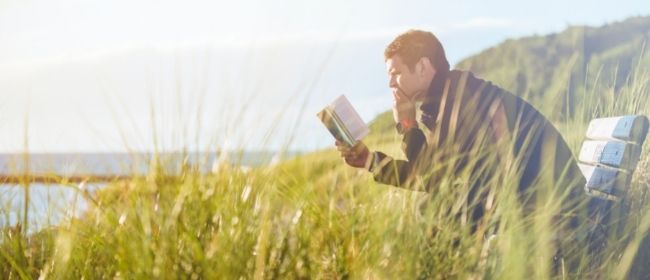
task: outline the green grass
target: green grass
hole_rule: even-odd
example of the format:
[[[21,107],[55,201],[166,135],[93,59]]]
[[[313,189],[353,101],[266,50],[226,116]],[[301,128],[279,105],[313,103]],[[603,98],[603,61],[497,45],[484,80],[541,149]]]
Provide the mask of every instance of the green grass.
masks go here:
[[[174,174],[167,174],[155,167],[147,176],[112,183],[95,195],[89,209],[81,217],[63,221],[59,226],[28,235],[18,228],[6,228],[0,232],[0,274],[6,279],[26,279],[42,277],[49,279],[158,279],[177,278],[200,279],[330,279],[334,278],[373,279],[455,278],[464,279],[590,278],[598,275],[603,278],[640,277],[642,265],[637,258],[650,248],[643,241],[650,227],[650,213],[645,199],[650,182],[650,160],[647,141],[627,197],[615,209],[626,213],[609,234],[602,256],[606,261],[589,264],[592,257],[569,237],[559,240],[579,263],[574,267],[561,266],[557,272],[552,271],[551,260],[555,247],[552,217],[559,211],[558,194],[549,193],[545,199],[540,199],[532,213],[526,215],[513,191],[516,182],[512,180],[507,167],[484,185],[497,192],[493,209],[484,221],[497,235],[491,239],[488,233],[475,234],[458,218],[468,190],[464,187],[471,178],[444,176],[433,195],[399,189],[375,183],[369,174],[346,166],[333,149],[319,151],[272,165],[248,170],[226,165],[211,174],[202,175],[189,166]],[[650,114],[650,75],[639,74],[617,93],[605,87],[580,91],[574,119],[552,119],[575,152],[582,141],[587,122],[592,118],[628,114]],[[394,134],[391,116],[386,112],[372,123],[372,133],[366,141],[371,148],[399,155],[399,138]],[[536,106],[552,106],[553,100]]]

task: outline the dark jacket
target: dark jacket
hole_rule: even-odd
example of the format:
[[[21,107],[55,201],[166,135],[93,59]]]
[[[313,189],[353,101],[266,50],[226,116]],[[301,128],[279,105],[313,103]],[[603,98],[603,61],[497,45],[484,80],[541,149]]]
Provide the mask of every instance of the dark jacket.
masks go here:
[[[472,73],[463,71],[452,71],[436,75],[420,108],[422,112],[420,122],[424,127],[409,130],[403,137],[402,148],[407,160],[395,159],[381,152],[374,152],[372,161],[369,168],[377,182],[405,188],[420,190],[435,193],[440,179],[450,174],[454,176],[469,175],[473,183],[471,197],[478,191],[482,183],[491,178],[497,169],[511,168],[517,178],[520,194],[526,194],[532,184],[547,184],[568,189],[572,196],[581,194],[584,179],[570,150],[560,134],[546,118],[531,105],[520,98],[486,81],[476,78]]]

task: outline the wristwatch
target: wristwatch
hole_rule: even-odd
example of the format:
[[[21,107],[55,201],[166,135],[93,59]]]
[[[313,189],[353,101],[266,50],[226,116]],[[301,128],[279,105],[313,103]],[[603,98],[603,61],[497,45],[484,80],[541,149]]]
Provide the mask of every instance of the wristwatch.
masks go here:
[[[399,121],[396,125],[396,129],[398,133],[402,135],[406,133],[409,130],[413,128],[417,128],[418,127],[417,122],[416,120],[410,119],[406,119]]]

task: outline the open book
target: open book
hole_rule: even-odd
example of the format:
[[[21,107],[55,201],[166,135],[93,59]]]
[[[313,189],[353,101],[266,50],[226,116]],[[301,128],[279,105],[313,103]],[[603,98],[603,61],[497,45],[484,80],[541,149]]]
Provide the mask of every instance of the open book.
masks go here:
[[[369,133],[369,129],[344,95],[341,95],[332,103],[321,110],[317,115],[322,122],[334,137],[338,141],[342,142],[351,147],[355,145],[355,144]]]

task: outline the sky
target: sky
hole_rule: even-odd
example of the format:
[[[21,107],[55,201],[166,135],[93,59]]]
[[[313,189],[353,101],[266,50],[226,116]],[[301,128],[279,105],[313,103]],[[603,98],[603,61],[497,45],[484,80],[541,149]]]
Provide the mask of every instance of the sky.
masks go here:
[[[0,153],[12,153],[27,150],[34,152],[105,152],[135,150],[215,149],[221,148],[313,150],[332,146],[332,140],[315,116],[316,112],[341,94],[346,94],[366,122],[391,107],[391,102],[382,55],[384,48],[396,35],[412,27],[433,31],[442,40],[451,64],[507,39],[558,32],[570,25],[600,26],[634,16],[650,16],[650,0],[576,1],[563,0],[527,1],[506,0],[490,1],[301,1],[295,0],[273,1],[148,1],[0,0],[0,132]]]

